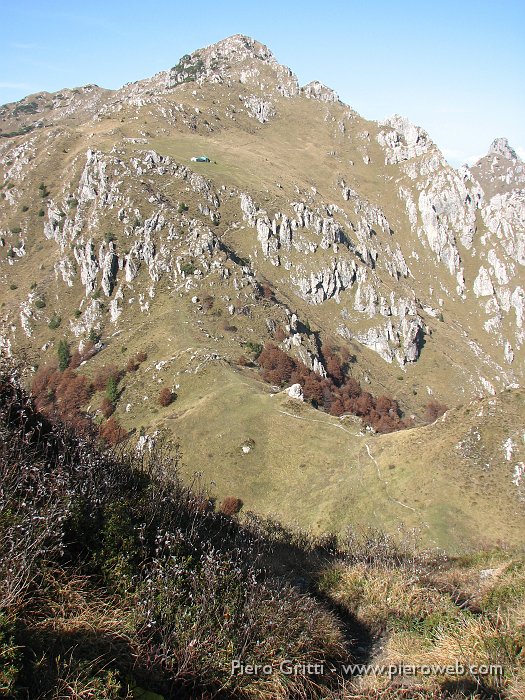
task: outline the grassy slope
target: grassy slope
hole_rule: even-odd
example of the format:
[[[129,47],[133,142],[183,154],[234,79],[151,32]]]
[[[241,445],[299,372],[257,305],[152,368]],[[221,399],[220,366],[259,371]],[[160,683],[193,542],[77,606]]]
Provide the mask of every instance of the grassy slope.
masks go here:
[[[253,370],[241,369],[223,359],[201,365],[207,341],[191,321],[194,311],[189,304],[186,312],[153,313],[145,325],[140,318],[123,335],[113,339],[114,353],[124,344],[128,355],[146,346],[150,357],[136,375],[128,375],[123,384],[124,390],[117,415],[126,428],[143,427],[148,434],[158,429],[180,442],[188,480],[201,471],[204,483],[214,482],[213,490],[218,499],[231,494],[242,498],[247,509],[276,516],[282,520],[319,531],[327,530],[342,531],[349,526],[366,524],[394,531],[402,522],[406,528],[418,528],[424,543],[458,551],[484,544],[519,544],[525,525],[525,514],[512,480],[513,465],[524,457],[513,416],[523,414],[523,392],[513,391],[450,411],[442,422],[389,435],[363,435],[357,418],[339,420],[280,394],[274,396]],[[472,459],[463,458],[457,445],[472,434],[481,425],[485,457],[471,445]],[[178,399],[169,408],[159,408],[155,399],[160,386],[177,387]],[[511,462],[504,460],[503,443],[510,436],[519,447]],[[174,358],[157,372],[153,359],[162,347],[163,358]],[[226,351],[228,342],[235,348],[234,340],[223,338],[216,349]],[[96,366],[109,360],[102,354],[90,362]],[[241,447],[248,441],[255,442],[250,452],[245,455]],[[490,469],[481,469],[479,463],[490,463]],[[483,406],[485,418],[478,415]]]
[[[524,526],[523,513],[511,483],[511,467],[503,462],[501,446],[511,429],[498,420],[487,440],[502,457],[485,473],[458,459],[454,446],[471,423],[462,410],[452,416],[445,434],[436,426],[385,437],[358,436],[358,427],[350,423],[346,434],[337,420],[303,406],[299,418],[284,414],[290,408],[281,397],[272,397],[248,370],[241,373],[224,362],[210,364],[199,374],[187,374],[187,358],[195,349],[202,353],[216,350],[233,360],[240,353],[239,339],[265,338],[264,317],[242,325],[237,338],[222,336],[219,343],[211,343],[197,327],[191,306],[160,290],[148,316],[124,312],[117,327],[121,330],[97,362],[122,363],[122,345],[131,353],[146,348],[152,362],[176,357],[172,366],[153,379],[154,369],[127,380],[118,415],[127,428],[166,429],[181,442],[190,473],[202,470],[205,481],[215,480],[218,495],[239,494],[249,509],[274,514],[307,527],[340,530],[353,522],[372,523],[392,530],[400,523],[421,528],[425,541],[458,550],[482,540],[517,542]],[[225,124],[212,135],[195,134],[176,128],[168,135],[159,128],[140,149],[151,147],[188,165],[192,154],[204,152],[218,163],[191,165],[218,185],[226,184],[250,191],[270,214],[281,205],[283,196],[277,182],[290,194],[296,182],[305,188],[314,184],[325,198],[341,203],[336,184],[340,171],[351,186],[359,181],[359,192],[384,205],[378,190],[380,177],[357,157],[352,143],[362,144],[359,134],[371,125],[357,117],[344,138],[336,133],[336,156],[329,156],[334,140],[322,135],[326,107],[315,101],[289,102],[279,101],[279,117],[265,126],[243,117],[241,130]],[[427,318],[433,330],[420,360],[404,372],[354,343],[350,349],[359,356],[355,376],[372,375],[371,391],[396,396],[408,412],[420,410],[428,398],[426,387],[430,383],[437,398],[449,402],[459,390],[471,396],[472,388],[464,385],[465,361],[458,331],[451,325]],[[83,153],[89,144],[109,152],[115,140],[139,134],[139,129],[157,127],[155,119],[144,108],[139,125],[108,119],[63,132],[45,164],[39,161],[49,141],[43,138],[32,190],[28,190],[28,226],[38,230],[43,223],[36,213],[41,204],[36,184],[44,180],[55,196],[62,186],[56,174],[67,172],[75,155]],[[49,301],[31,343],[34,348],[59,338],[73,309],[79,306],[83,293],[78,283],[70,289],[57,282],[49,260],[54,260],[55,245],[40,238],[29,241],[22,281],[18,290],[10,290],[7,276],[4,285],[6,296],[19,304],[33,278],[46,292]],[[326,337],[332,335],[341,308],[331,301],[321,307],[310,307],[283,288],[278,295]],[[242,256],[252,254],[256,246],[254,230],[243,228],[227,232],[228,216],[239,217],[238,204],[226,201],[222,208],[224,223],[218,229]],[[179,400],[167,410],[156,407],[157,382],[180,384]],[[53,333],[45,323],[55,308],[64,318],[62,330]],[[257,268],[269,278],[276,270],[258,257]],[[247,456],[240,451],[243,440],[254,439],[255,447]],[[185,102],[202,107],[203,100],[192,100],[190,86],[184,86]],[[367,145],[373,159],[381,156],[373,141]],[[165,183],[165,191],[176,196],[177,183]],[[469,317],[460,305],[452,305],[455,315]],[[22,215],[13,212],[8,225],[17,225]],[[217,335],[218,320],[204,319]],[[517,415],[523,415],[523,404],[516,405]],[[136,286],[146,282],[142,272]],[[135,146],[124,145],[130,155]],[[205,280],[202,292],[210,291]]]

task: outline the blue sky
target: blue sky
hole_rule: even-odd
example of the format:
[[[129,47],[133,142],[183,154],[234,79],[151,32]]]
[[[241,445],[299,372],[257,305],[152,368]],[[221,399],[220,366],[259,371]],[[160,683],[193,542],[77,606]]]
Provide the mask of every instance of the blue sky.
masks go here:
[[[525,157],[525,0],[442,0],[438,2],[371,0],[280,2],[273,0],[258,3],[199,0],[146,2],[110,0],[83,3],[21,0],[4,5],[0,30],[0,103],[16,100],[30,93],[42,90],[55,91],[92,82],[112,89],[174,65],[182,55],[236,33],[248,34],[268,45],[279,61],[292,68],[302,84],[317,78],[336,90],[342,99],[368,118],[381,119],[398,112],[426,129],[451,162],[456,165],[484,154],[494,137],[507,136],[514,147]]]

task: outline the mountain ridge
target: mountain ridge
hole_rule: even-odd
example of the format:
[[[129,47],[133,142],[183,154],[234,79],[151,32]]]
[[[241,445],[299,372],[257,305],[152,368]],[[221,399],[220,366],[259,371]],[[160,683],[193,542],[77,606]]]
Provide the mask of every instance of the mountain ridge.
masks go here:
[[[291,70],[281,65],[264,45],[239,35],[187,55],[175,67],[112,92],[90,86],[23,101],[0,111],[2,134],[21,133],[0,139],[0,166],[4,175],[0,205],[0,280],[3,300],[0,341],[6,352],[29,351],[35,364],[53,364],[61,338],[82,354],[89,342],[98,341],[98,352],[79,370],[89,377],[135,352],[147,352],[148,364],[127,375],[114,414],[127,431],[141,431],[143,438],[164,432],[180,440],[193,465],[218,482],[222,491],[251,486],[240,495],[259,510],[287,509],[282,493],[292,472],[306,494],[300,523],[326,529],[343,527],[346,514],[338,496],[346,462],[359,471],[379,449],[402,473],[421,476],[404,448],[403,433],[370,438],[345,413],[344,404],[325,398],[323,414],[305,403],[274,395],[258,374],[256,347],[272,342],[322,380],[339,364],[342,372],[376,397],[393,397],[416,432],[423,424],[427,403],[434,401],[452,408],[484,398],[512,403],[505,389],[523,384],[525,297],[523,281],[525,212],[522,163],[501,138],[474,168],[453,169],[425,131],[397,114],[381,122],[365,120],[316,80],[301,88]],[[521,478],[522,449],[504,410],[494,434],[487,489],[502,488],[513,508],[522,509]],[[475,499],[472,489],[450,517],[456,524],[455,543],[466,532]],[[402,477],[396,495],[365,482],[380,501],[417,499],[417,487]],[[162,387],[178,396],[172,407],[158,407],[154,397]],[[445,492],[439,492],[424,512],[447,512]],[[97,421],[104,420],[97,395],[85,409]],[[461,419],[466,437],[474,427],[474,413]],[[312,423],[306,448],[297,426]],[[422,465],[434,459],[422,436]],[[450,529],[440,525],[431,537],[452,537]],[[328,437],[352,435],[353,447]],[[509,462],[503,445],[509,438],[515,447]],[[193,163],[192,156],[208,154],[210,163]],[[315,505],[313,482],[324,495]],[[225,424],[224,401],[231,419]],[[273,471],[281,460],[287,469]]]
[[[88,84],[72,88],[64,88],[52,94],[46,91],[33,93],[15,102],[0,105],[1,108],[23,106],[26,101],[36,98],[53,97],[68,92],[90,92],[96,90],[114,94],[132,86],[142,85],[147,86],[164,82],[167,90],[176,87],[188,77],[193,81],[208,80],[220,80],[217,59],[243,61],[250,59],[257,59],[281,71],[289,77],[295,86],[291,91],[291,96],[307,92],[305,96],[328,101],[340,102],[340,98],[334,90],[315,78],[301,87],[296,76],[290,68],[279,62],[271,50],[263,43],[244,34],[235,34],[181,57],[177,65],[169,69],[162,70],[149,77],[125,83],[121,87],[113,89],[103,88],[95,84]],[[488,148],[487,153],[478,160],[475,165],[482,159],[491,155],[499,155],[511,160],[523,162],[509,143],[507,137],[496,137]],[[185,59],[190,67],[193,61],[198,62],[203,55],[206,60],[206,73],[186,75],[182,69],[177,69]],[[405,117],[394,112],[392,115],[376,122],[380,125],[389,125],[394,121],[403,121],[408,128],[419,130],[429,139],[428,133]],[[179,74],[178,79],[172,81],[172,73]],[[351,109],[350,104],[340,103]],[[457,171],[466,166],[458,166]]]

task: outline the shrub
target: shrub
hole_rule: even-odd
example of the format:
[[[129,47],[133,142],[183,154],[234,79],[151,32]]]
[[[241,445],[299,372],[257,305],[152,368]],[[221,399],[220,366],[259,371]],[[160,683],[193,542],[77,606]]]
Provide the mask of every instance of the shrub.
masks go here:
[[[57,329],[61,324],[61,316],[60,316],[55,313],[50,319],[48,323],[48,327],[53,330]]]
[[[94,344],[100,341],[100,334],[93,328],[91,328],[89,332],[88,337],[89,342],[93,343]]]
[[[274,292],[270,285],[268,283],[264,283],[262,287],[262,297],[267,300],[274,301],[275,301],[275,297]]]
[[[116,375],[111,375],[108,379],[105,391],[106,391],[106,397],[111,404],[115,404],[119,397],[118,383],[118,379]]]
[[[35,307],[38,309],[42,309],[46,307],[46,303],[44,299],[42,298],[37,298],[34,303]]]
[[[444,404],[442,404],[435,400],[431,400],[427,405],[425,409],[424,417],[426,421],[430,423],[433,422],[443,415],[449,408]]]
[[[114,402],[113,404],[106,395],[102,400],[100,407],[101,414],[107,419],[114,413],[115,409]]]
[[[244,345],[248,350],[254,354],[256,360],[258,358],[263,350],[263,345],[259,343],[256,343],[251,341],[247,341]]]
[[[204,298],[202,302],[202,306],[205,311],[208,311],[212,309],[214,305],[214,300],[213,296],[209,295]]]
[[[139,363],[141,363],[147,360],[147,353],[143,351],[139,351],[136,355],[136,358]]]
[[[69,346],[65,340],[61,339],[59,343],[57,348],[58,364],[59,371],[64,372],[69,365],[71,357],[70,356]]]
[[[181,272],[188,276],[194,274],[196,268],[193,262],[192,261],[188,261],[180,265]]]
[[[10,290],[14,291],[18,289],[18,286],[16,284],[12,283],[9,288],[10,288]]]
[[[15,697],[14,695],[17,678],[21,670],[20,666],[21,656],[20,651],[15,642],[15,624],[4,613],[0,613],[0,659],[2,659],[2,664],[0,668],[0,689],[8,694],[4,697]]]
[[[240,512],[243,506],[243,502],[240,498],[232,496],[228,496],[223,499],[220,505],[219,509],[223,514],[228,516],[232,516]]]
[[[88,340],[84,345],[82,351],[76,350],[71,357],[70,366],[73,370],[77,368],[85,361],[86,361],[95,355],[97,351],[93,343]]]
[[[119,444],[126,438],[127,434],[114,417],[110,417],[106,422],[100,425],[99,432],[100,436],[108,445],[113,446]]]
[[[140,365],[141,364],[137,361],[136,357],[130,357],[127,362],[125,368],[126,372],[133,372],[137,371]]]
[[[28,211],[29,209],[30,208],[26,205],[23,205],[21,209],[24,213]]]
[[[18,226],[11,228],[11,233],[16,235],[21,233],[22,229]]]
[[[274,333],[274,339],[279,343],[283,342],[286,339],[287,335],[285,331],[282,327],[283,326],[278,326]]]
[[[177,210],[179,214],[181,214],[187,211],[188,211],[188,207],[185,203],[181,202],[182,203],[179,203]]]
[[[113,378],[116,384],[120,381],[123,375],[122,371],[112,364],[111,366],[103,366],[96,374],[93,383],[94,389],[97,391],[106,391],[110,379]]]
[[[165,407],[169,406],[175,399],[175,395],[173,391],[167,387],[160,390],[158,397],[158,402],[160,406]]]
[[[222,329],[227,332],[237,332],[238,328],[234,325],[228,322],[229,321],[224,321],[222,324]]]

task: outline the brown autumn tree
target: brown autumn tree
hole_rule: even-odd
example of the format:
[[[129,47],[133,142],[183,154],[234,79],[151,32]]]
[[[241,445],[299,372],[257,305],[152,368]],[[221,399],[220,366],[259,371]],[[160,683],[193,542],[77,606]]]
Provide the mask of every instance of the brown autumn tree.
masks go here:
[[[347,377],[343,387],[341,391],[344,398],[357,398],[361,395],[362,391],[361,387],[358,381],[352,377]]]
[[[363,391],[358,381],[352,377],[345,377],[339,356],[331,347],[324,353],[327,358],[328,376],[324,378],[315,373],[299,361],[294,360],[273,343],[267,343],[258,359],[264,380],[272,384],[281,385],[291,383],[299,383],[303,390],[304,398],[317,407],[338,417],[346,412],[361,417],[364,424],[372,427],[378,432],[389,432],[407,427],[407,423],[402,420],[399,405],[396,400],[384,395],[374,398],[369,392]]]
[[[328,374],[337,384],[341,384],[344,379],[344,375],[340,360],[338,358],[335,354],[331,354],[326,357],[326,369]]]
[[[263,298],[269,300],[273,301],[275,300],[274,293],[273,289],[271,287],[268,283],[264,283],[262,287],[262,294]]]
[[[115,409],[115,405],[105,396],[102,400],[100,407],[101,414],[107,419],[114,413]]]
[[[367,392],[363,392],[356,400],[355,404],[356,408],[356,414],[359,416],[364,416],[368,415],[374,406],[373,398],[371,394]]]
[[[345,411],[344,405],[339,397],[336,396],[332,401],[330,408],[330,414],[336,416],[341,416]]]
[[[311,372],[309,376],[301,382],[304,398],[318,405],[322,404],[323,398],[323,387],[322,383],[315,373]]]
[[[297,364],[284,352],[272,343],[267,343],[259,356],[258,361],[261,368],[263,377],[267,382],[277,385],[282,385],[288,383]]]
[[[175,396],[172,390],[167,387],[165,387],[160,390],[158,397],[158,402],[160,406],[165,407],[169,406],[174,400]]]
[[[99,426],[99,435],[108,445],[113,446],[117,445],[125,439],[127,435],[126,431],[123,429],[114,417],[111,417]]]
[[[139,368],[140,364],[137,360],[136,357],[130,357],[127,361],[125,368],[126,373],[136,372]]]
[[[35,375],[32,385],[32,392],[37,410],[52,419],[57,419],[66,425],[81,432],[86,432],[90,427],[90,422],[83,410],[84,405],[88,402],[92,394],[92,388],[85,376],[76,374],[71,368],[67,368],[63,373],[52,367],[40,369]]]
[[[77,374],[69,368],[62,373],[62,378],[55,391],[56,403],[58,404],[60,412],[63,416],[80,411],[82,406],[88,401],[92,394],[91,386],[85,376]]]

